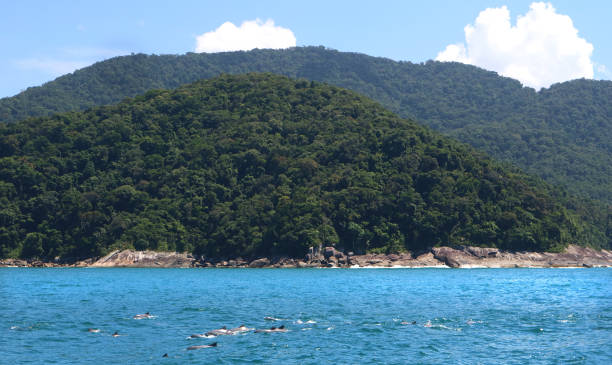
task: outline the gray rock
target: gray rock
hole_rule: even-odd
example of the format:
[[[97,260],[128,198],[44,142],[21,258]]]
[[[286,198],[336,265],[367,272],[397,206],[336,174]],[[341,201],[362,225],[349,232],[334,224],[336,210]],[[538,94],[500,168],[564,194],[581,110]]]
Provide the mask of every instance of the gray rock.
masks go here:
[[[461,267],[460,263],[456,260],[452,258],[447,256],[444,261],[446,265],[452,268],[457,268]]]
[[[259,259],[252,261],[249,265],[250,268],[260,268],[266,266],[267,266],[270,264],[270,260],[267,258],[262,258],[260,259]]]
[[[387,258],[391,261],[394,262],[399,260],[400,258],[400,256],[395,254],[389,254],[388,256],[387,254]]]
[[[447,247],[436,247],[431,250],[435,258],[443,262],[447,266],[453,268],[457,268],[462,267],[458,260],[465,253],[462,251]],[[469,256],[473,256],[470,253]]]
[[[328,259],[336,254],[336,250],[332,247],[325,247],[323,250],[323,255],[325,259]]]

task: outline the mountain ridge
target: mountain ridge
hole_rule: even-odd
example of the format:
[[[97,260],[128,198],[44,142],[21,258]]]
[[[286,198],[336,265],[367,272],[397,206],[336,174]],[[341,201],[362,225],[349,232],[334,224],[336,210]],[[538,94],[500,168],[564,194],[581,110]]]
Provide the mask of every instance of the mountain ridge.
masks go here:
[[[95,257],[114,249],[186,251],[209,257],[241,257],[283,255],[302,257],[310,246],[329,245],[359,253],[418,251],[439,245],[472,245],[534,251],[560,251],[571,242],[601,248],[610,247],[602,213],[570,197],[565,197],[550,186],[511,167],[503,166],[471,148],[394,114],[377,103],[354,92],[313,81],[295,80],[270,74],[249,74],[240,76],[227,75],[186,85],[174,90],[155,90],[115,105],[24,120],[13,124],[0,124],[0,207],[0,255],[7,257]]]
[[[136,55],[113,58],[61,77],[39,88],[29,89],[15,97],[0,99],[0,120],[11,121],[31,115],[77,109],[116,102],[127,96],[132,96],[157,88],[174,88],[201,78],[209,78],[222,73],[273,72],[296,78],[304,78],[329,83],[359,92],[376,100],[403,117],[411,118],[484,151],[496,158],[516,164],[528,172],[543,177],[546,181],[565,187],[573,194],[595,199],[608,206],[612,203],[612,142],[612,81],[576,80],[554,85],[538,92],[524,87],[517,81],[468,65],[430,61],[420,64],[401,62],[354,53],[339,52],[321,47],[299,47],[286,50],[260,50],[211,54],[161,55]]]

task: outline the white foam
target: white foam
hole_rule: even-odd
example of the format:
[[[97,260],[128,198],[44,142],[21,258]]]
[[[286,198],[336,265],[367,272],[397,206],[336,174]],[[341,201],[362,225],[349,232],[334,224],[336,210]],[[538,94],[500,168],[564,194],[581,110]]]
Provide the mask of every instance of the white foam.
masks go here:
[[[449,267],[445,265],[441,265],[419,266],[404,266],[400,265],[386,266],[365,266],[353,265],[349,267],[351,268],[349,269],[422,269],[441,268],[448,269]]]
[[[264,317],[264,320],[273,321],[282,321],[283,319],[273,317],[269,316]]]

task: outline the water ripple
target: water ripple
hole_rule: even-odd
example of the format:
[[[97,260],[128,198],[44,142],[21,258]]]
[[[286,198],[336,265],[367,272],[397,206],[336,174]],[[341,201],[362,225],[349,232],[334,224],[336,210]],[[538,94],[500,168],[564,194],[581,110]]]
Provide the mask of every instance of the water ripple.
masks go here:
[[[0,350],[6,363],[118,363],[145,364],[161,362],[163,354],[167,353],[164,363],[200,362],[226,364],[289,363],[313,364],[328,363],[421,363],[425,364],[554,363],[608,363],[612,356],[609,344],[612,340],[612,269],[566,270],[491,269],[475,270],[249,270],[71,269],[9,269],[0,269]],[[260,329],[286,325],[289,333],[248,333],[213,338],[187,339],[191,335],[226,326],[232,329],[242,324]],[[216,342],[218,347],[187,351],[188,346]],[[134,314],[152,312],[154,319],[133,320]],[[88,332],[89,328],[99,328],[99,333]],[[111,337],[116,330],[122,336]],[[271,322],[264,317],[279,319]]]

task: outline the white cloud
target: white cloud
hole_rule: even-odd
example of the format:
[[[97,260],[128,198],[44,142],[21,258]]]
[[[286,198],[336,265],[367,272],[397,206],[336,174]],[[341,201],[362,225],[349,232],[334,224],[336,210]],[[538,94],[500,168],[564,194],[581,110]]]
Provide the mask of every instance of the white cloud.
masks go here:
[[[265,23],[258,19],[251,21],[245,21],[238,27],[230,22],[226,22],[213,31],[208,32],[196,37],[196,45],[195,52],[205,52],[210,53],[227,51],[250,50],[256,48],[263,48],[280,49],[292,47],[296,46],[296,38],[291,30],[279,26],[275,26],[274,21],[269,19]]]
[[[610,78],[611,76],[612,78],[612,72],[603,64],[595,63],[596,69],[597,72],[604,77]]]
[[[550,3],[536,2],[531,4],[528,13],[517,18],[516,25],[511,24],[510,13],[506,5],[499,8],[488,8],[480,12],[473,25],[469,24],[464,28],[466,43],[452,44],[437,55],[436,60],[443,61],[455,61],[474,65],[497,72],[502,75],[517,79],[525,85],[538,89],[555,83],[578,78],[594,78],[594,64],[591,59],[594,46],[578,36],[578,32],[569,16],[557,13],[555,8]]]

